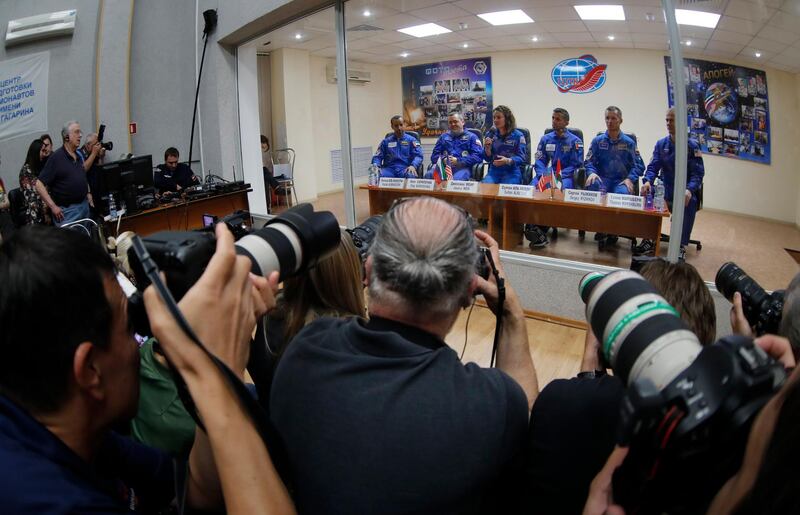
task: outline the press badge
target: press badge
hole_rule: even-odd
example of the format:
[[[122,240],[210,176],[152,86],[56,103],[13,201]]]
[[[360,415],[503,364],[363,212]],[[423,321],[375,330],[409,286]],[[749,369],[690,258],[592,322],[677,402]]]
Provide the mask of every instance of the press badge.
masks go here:
[[[397,142],[389,142],[387,146],[389,147],[387,148],[393,148],[397,146]]]
[[[546,144],[546,152],[554,152],[556,149],[556,145],[554,144]]]
[[[607,141],[602,141],[600,142],[599,143],[599,148],[602,150],[608,150],[609,146]]]

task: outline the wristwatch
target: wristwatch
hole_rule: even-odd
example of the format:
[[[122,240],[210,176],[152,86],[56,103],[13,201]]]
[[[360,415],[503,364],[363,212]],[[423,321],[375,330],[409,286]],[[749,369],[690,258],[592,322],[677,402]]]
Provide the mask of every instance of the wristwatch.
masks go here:
[[[602,377],[606,375],[606,370],[593,370],[591,371],[583,371],[578,373],[577,376],[579,378],[590,378],[590,379]]]

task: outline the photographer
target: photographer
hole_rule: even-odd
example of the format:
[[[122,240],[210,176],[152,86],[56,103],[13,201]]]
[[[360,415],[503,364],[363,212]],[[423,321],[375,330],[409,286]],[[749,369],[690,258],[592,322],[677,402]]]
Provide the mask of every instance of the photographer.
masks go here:
[[[40,226],[25,227],[0,247],[0,346],[4,358],[0,363],[0,462],[0,503],[8,513],[103,513],[152,512],[165,508],[175,497],[175,464],[163,453],[137,444],[111,431],[135,414],[138,395],[138,353],[127,315],[128,302],[117,282],[112,261],[100,247],[78,233]],[[218,368],[202,350],[184,335],[152,287],[144,293],[150,324],[174,367],[182,375],[208,433],[198,430],[189,461],[186,499],[189,506],[199,509],[219,509],[224,501],[228,513],[294,512],[287,493],[272,466],[268,452]],[[243,375],[254,321],[272,306],[277,273],[268,279],[250,277],[250,261],[234,254],[232,236],[223,226],[217,227],[218,249],[203,276],[181,300],[179,308],[209,350],[237,374]],[[224,317],[207,317],[210,311],[226,312]]]
[[[425,196],[397,201],[383,217],[365,264],[369,293],[369,320],[320,318],[307,326],[292,341],[277,367],[270,399],[272,422],[285,443],[296,489],[295,497],[300,511],[308,513],[482,513],[499,507],[484,505],[492,486],[516,456],[524,442],[529,410],[538,392],[522,307],[512,287],[505,285],[506,302],[500,308],[500,291],[494,277],[488,280],[476,275],[477,241],[488,247],[502,277],[497,242],[481,231],[474,231],[468,214],[442,201]],[[470,305],[474,294],[482,294],[502,321],[497,357],[497,369],[482,369],[472,363],[463,366],[456,353],[443,342],[462,308]]]

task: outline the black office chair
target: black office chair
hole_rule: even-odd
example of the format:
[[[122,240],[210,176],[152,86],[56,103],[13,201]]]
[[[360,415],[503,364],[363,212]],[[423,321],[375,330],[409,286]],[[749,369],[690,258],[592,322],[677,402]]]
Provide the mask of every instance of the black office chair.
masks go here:
[[[416,131],[406,130],[405,133],[410,135],[416,139],[421,145],[421,141],[419,133]],[[421,163],[416,168],[418,178],[423,178],[423,163]],[[385,134],[385,138],[393,134],[393,132],[389,132]],[[423,157],[423,161],[424,163],[424,155]]]
[[[697,193],[698,206],[697,209],[698,213],[702,209],[703,203],[703,184],[701,184],[700,188]],[[691,245],[695,245],[697,251],[702,250],[702,241],[695,239],[690,239],[688,243]],[[664,242],[669,243],[670,239],[670,236],[662,233],[660,237],[660,242]]]

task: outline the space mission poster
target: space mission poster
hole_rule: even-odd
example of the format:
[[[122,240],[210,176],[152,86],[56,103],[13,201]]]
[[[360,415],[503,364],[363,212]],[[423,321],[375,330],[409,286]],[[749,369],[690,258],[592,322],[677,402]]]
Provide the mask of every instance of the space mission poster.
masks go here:
[[[687,90],[687,122],[691,137],[697,140],[703,152],[728,157],[769,164],[771,160],[771,141],[767,81],[765,71],[722,63],[693,59],[684,59],[684,74]],[[667,77],[669,106],[674,105],[671,60],[669,56],[664,56]]]

